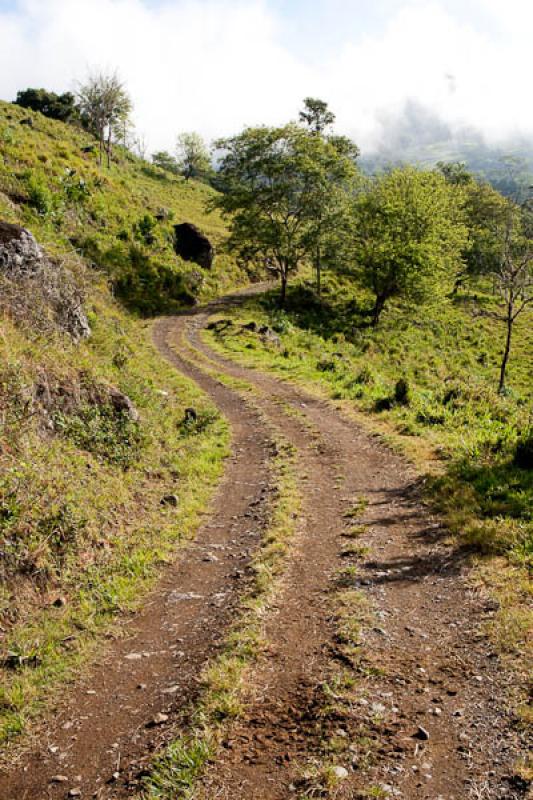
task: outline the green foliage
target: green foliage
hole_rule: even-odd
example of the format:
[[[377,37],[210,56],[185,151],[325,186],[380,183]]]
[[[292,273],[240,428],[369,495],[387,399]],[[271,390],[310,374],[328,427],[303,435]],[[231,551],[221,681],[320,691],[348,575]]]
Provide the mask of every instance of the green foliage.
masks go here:
[[[95,268],[105,274],[116,294],[123,298],[128,307],[145,315],[178,308],[194,301],[195,297],[209,298],[244,281],[244,272],[222,251],[227,232],[218,212],[206,216],[205,206],[215,193],[210,187],[192,180],[186,182],[180,177],[163,172],[119,148],[115,149],[112,169],[103,174],[97,169],[98,148],[94,138],[80,128],[40,117],[33,127],[18,125],[25,115],[24,109],[0,101],[0,139],[3,155],[0,161],[0,217],[24,225],[61,259],[74,248]],[[176,256],[173,246],[173,218],[194,223],[204,231],[219,253],[211,270],[199,282],[190,266]],[[146,216],[156,241],[149,245],[136,235],[138,223]],[[157,219],[155,227],[150,222]]]
[[[54,424],[57,431],[72,441],[77,448],[85,450],[109,462],[119,465],[124,469],[128,468],[140,457],[143,441],[143,434],[141,425],[137,422],[132,420],[125,412],[117,412],[108,404],[99,404],[87,405],[81,408],[74,414],[68,415],[58,412],[54,414]]]
[[[329,110],[326,102],[316,98],[308,97],[304,99],[304,108],[299,114],[299,120],[310,128],[313,133],[320,135],[324,133],[325,129],[334,123],[335,119],[335,115]]]
[[[43,175],[35,174],[31,173],[28,177],[27,182],[28,200],[29,204],[36,212],[42,216],[46,216],[50,215],[57,210],[58,204],[57,196],[52,193]]]
[[[372,320],[376,327],[387,303],[394,297],[413,304],[438,301],[448,294],[461,267],[461,254],[467,239],[467,232],[455,194],[442,175],[432,172],[422,172],[412,168],[394,170],[378,179],[355,200],[353,212],[353,246],[354,270],[364,286],[371,290],[374,297]]]
[[[161,169],[162,169],[173,174],[180,174],[180,166],[177,160],[171,154],[166,151],[159,151],[152,154],[152,163]]]
[[[155,235],[154,233],[156,225],[156,221],[153,216],[149,214],[145,214],[137,223],[134,227],[134,230],[140,240],[148,246],[154,244],[155,240]]]
[[[66,123],[75,121],[79,118],[79,114],[76,104],[76,99],[74,95],[68,92],[60,95],[43,89],[38,89],[28,88],[17,93],[15,103],[24,108],[39,112],[52,119],[58,120]]]
[[[87,200],[91,193],[91,191],[85,179],[77,175],[76,169],[66,168],[64,174],[61,179],[61,183],[65,198],[68,204],[81,205]]]
[[[208,177],[212,171],[210,157],[206,146],[201,136],[194,132],[180,134],[177,143],[177,164],[179,169],[186,180],[193,178],[199,179]]]
[[[327,198],[339,183],[348,181],[354,173],[353,161],[320,136],[315,135],[296,125],[291,124],[278,128],[249,128],[235,137],[219,141],[216,146],[223,152],[218,171],[226,192],[214,199],[214,206],[220,209],[229,222],[231,231],[229,246],[242,263],[265,269],[277,275],[281,282],[281,305],[284,301],[289,276],[314,255],[324,227],[335,228],[334,221],[336,215],[331,207],[323,211]]]
[[[213,424],[216,419],[216,415],[211,411],[202,411],[194,415],[186,412],[186,413],[178,428],[182,436],[186,437],[203,433],[209,426]]]

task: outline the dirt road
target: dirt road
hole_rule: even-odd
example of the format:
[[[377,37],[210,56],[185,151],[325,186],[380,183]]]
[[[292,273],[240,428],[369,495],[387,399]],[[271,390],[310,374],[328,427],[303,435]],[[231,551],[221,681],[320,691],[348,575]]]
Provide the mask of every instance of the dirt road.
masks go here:
[[[246,695],[245,714],[230,727],[216,762],[210,765],[197,791],[198,799],[281,800],[292,797],[329,796],[317,776],[325,762],[329,770],[331,798],[402,797],[408,800],[464,800],[468,798],[525,798],[528,789],[514,772],[522,744],[506,706],[507,679],[480,625],[494,612],[492,604],[469,586],[468,563],[445,542],[447,533],[418,499],[417,477],[406,463],[328,404],[271,377],[234,364],[210,351],[200,336],[209,314],[200,310],[188,316],[161,321],[154,332],[157,345],[175,367],[196,380],[225,414],[232,427],[232,455],[208,521],[151,595],[142,612],[129,622],[125,638],[111,644],[87,678],[75,688],[34,747],[0,777],[0,800],[66,798],[71,790],[102,800],[135,796],[153,753],[173,737],[182,707],[195,698],[199,670],[216,654],[250,576],[248,566],[269,517],[269,462],[273,447],[263,415],[297,448],[297,477],[304,507],[281,590],[264,624],[268,648],[254,672]],[[344,591],[361,597],[362,626],[355,658],[347,654],[339,630],[338,607]],[[215,362],[220,373],[252,383],[260,413],[208,372]],[[337,681],[350,673],[350,704],[335,696]],[[359,527],[356,547],[348,547],[354,523]]]

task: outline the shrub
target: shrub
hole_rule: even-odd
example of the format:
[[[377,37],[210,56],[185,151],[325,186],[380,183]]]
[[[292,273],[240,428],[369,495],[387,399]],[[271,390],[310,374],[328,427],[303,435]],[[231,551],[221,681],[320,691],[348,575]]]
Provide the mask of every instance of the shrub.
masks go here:
[[[408,382],[405,378],[400,378],[395,385],[394,394],[394,398],[395,402],[401,405],[409,405],[410,401],[410,388]]]
[[[83,406],[76,413],[69,415],[58,412],[54,415],[54,425],[56,430],[71,441],[78,447],[92,453],[106,461],[117,464],[124,469],[128,468],[138,456],[143,443],[143,437],[139,423],[134,421],[124,412],[116,412],[109,404],[96,404]]]
[[[155,243],[155,237],[154,231],[156,224],[156,220],[149,214],[145,214],[134,226],[134,231],[138,240],[149,246]]]
[[[54,197],[43,178],[31,174],[27,182],[29,204],[42,216],[46,216],[55,210],[55,206]]]

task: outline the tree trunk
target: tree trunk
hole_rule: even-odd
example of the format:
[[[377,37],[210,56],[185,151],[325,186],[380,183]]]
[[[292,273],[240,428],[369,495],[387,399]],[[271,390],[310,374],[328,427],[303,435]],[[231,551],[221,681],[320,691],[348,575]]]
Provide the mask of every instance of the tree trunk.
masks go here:
[[[284,270],[281,273],[281,289],[280,293],[279,304],[280,308],[284,308],[286,300],[287,280],[287,274]]]
[[[112,131],[110,126],[108,134],[106,151],[107,153],[107,166],[110,170],[111,162],[112,139]]]
[[[103,163],[104,141],[104,130],[105,129],[101,128],[99,134],[99,166],[101,167]]]
[[[503,393],[505,386],[506,371],[510,353],[512,334],[513,320],[511,312],[509,312],[506,320],[507,328],[507,333],[505,347],[500,369],[500,376],[498,392]]]
[[[318,297],[322,296],[321,295],[321,268],[320,249],[319,245],[317,245],[315,257],[316,281],[316,286]]]
[[[381,314],[384,308],[386,299],[384,295],[377,295],[372,313],[372,326],[374,329],[378,326]]]

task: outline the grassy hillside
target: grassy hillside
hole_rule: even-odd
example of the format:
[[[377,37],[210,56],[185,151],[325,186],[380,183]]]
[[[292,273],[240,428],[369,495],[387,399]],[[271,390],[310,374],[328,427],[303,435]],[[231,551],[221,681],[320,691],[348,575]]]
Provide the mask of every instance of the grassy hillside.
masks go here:
[[[83,290],[92,336],[78,344],[40,315],[36,284],[12,285],[0,305],[0,742],[21,732],[31,717],[54,698],[107,634],[119,636],[121,615],[136,606],[181,542],[193,534],[222,468],[229,435],[224,421],[196,389],[166,364],[151,342],[151,325],[126,307],[145,312],[174,307],[196,295],[209,296],[242,278],[227,258],[219,256],[212,274],[180,261],[172,252],[172,224],[185,220],[194,222],[217,244],[225,234],[219,218],[205,215],[204,205],[211,192],[207,186],[170,177],[122,151],[110,171],[99,169],[87,134],[33,114],[34,127],[19,124],[25,111],[0,103],[0,219],[25,225]],[[139,415],[138,419],[115,408],[110,400],[112,390],[127,394]],[[185,408],[197,408],[197,423],[185,422]],[[154,226],[139,223],[146,214],[162,217]],[[35,295],[20,297],[34,286]]]
[[[205,205],[214,192],[206,185],[164,172],[121,148],[116,149],[114,162],[110,170],[98,166],[94,139],[83,131],[10,104],[0,101],[0,218],[25,225],[53,251],[61,255],[74,251],[108,275],[115,292],[129,307],[148,314],[168,309],[199,296],[205,298],[224,288],[235,284],[242,276],[228,257],[219,253],[212,272],[183,261],[175,255],[172,244],[173,225],[186,221],[198,225],[216,247],[225,238],[225,230],[219,214],[206,214]],[[20,124],[29,117],[34,126]]]

